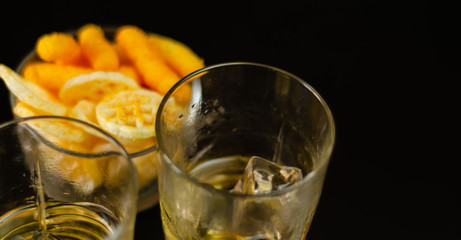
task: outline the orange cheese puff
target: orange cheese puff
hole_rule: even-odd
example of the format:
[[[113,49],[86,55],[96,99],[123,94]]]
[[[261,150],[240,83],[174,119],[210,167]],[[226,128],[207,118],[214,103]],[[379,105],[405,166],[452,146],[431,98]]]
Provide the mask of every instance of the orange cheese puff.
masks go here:
[[[134,66],[127,64],[121,64],[119,68],[115,71],[123,74],[125,74],[124,75],[133,79],[139,84],[141,85],[142,80],[140,75]]]
[[[79,28],[77,32],[77,37],[80,41],[80,38],[88,39],[97,38],[104,38],[104,32],[101,27],[98,26],[94,24],[86,24]]]
[[[162,95],[166,94],[169,89],[180,79],[178,75],[174,72],[165,64],[161,62],[154,60],[147,59],[141,60],[136,62],[135,65],[142,77],[144,84],[148,87],[156,91]]]
[[[161,54],[157,52],[149,41],[146,33],[140,29],[134,26],[121,26],[116,33],[116,41],[134,64],[143,78],[144,84],[150,88],[157,91],[161,94],[164,95],[168,89],[176,83],[180,78],[165,62]]]
[[[86,74],[94,71],[89,68],[86,68],[77,66],[69,65],[60,65],[52,63],[40,62],[34,62],[26,65],[22,73],[25,79],[33,82],[45,88],[56,95],[67,80],[78,75]]]
[[[119,45],[120,44],[114,43],[113,42],[112,46],[115,50],[118,55],[119,59],[120,65],[129,64],[131,64],[131,62],[128,57],[127,55]]]
[[[55,62],[59,64],[71,64],[79,62],[81,58],[81,49],[76,41],[71,35],[63,33],[58,33],[54,32],[54,33],[42,35],[37,41],[36,46],[36,51],[40,58],[45,61],[50,62]]]
[[[150,42],[154,45],[166,60],[167,64],[168,64],[182,77],[196,70],[200,69],[204,67],[204,60],[195,54],[189,47],[182,43],[171,38],[157,34],[150,33],[148,37]]]
[[[91,65],[95,70],[99,70],[108,71],[117,69],[119,66],[119,60],[118,55],[112,45],[104,36],[104,32],[100,27],[93,24],[87,24],[82,27],[78,30],[77,35],[79,43],[84,55]]]

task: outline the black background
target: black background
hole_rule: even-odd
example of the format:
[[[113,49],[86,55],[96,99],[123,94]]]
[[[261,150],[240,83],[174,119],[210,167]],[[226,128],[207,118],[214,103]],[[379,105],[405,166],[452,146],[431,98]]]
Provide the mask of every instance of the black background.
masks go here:
[[[459,168],[455,164],[461,160],[457,151],[459,147],[459,82],[461,78],[461,40],[459,36],[461,15],[457,6],[440,2],[436,4],[426,1],[360,1],[322,0],[297,2],[283,1],[249,1],[241,3],[235,1],[193,2],[123,1],[89,1],[56,1],[49,3],[43,1],[6,3],[2,1],[0,15],[0,62],[14,68],[34,46],[36,39],[44,33],[74,29],[89,22],[105,26],[113,25],[133,24],[147,31],[160,33],[184,42],[205,59],[207,65],[232,61],[246,61],[263,63],[284,69],[304,79],[320,93],[330,106],[336,121],[337,135],[335,151],[332,157],[319,206],[307,238],[311,240],[342,239],[452,239],[461,236]],[[158,206],[137,215],[135,239],[162,239],[163,235]],[[6,87],[0,84],[1,122],[8,121],[11,117]]]

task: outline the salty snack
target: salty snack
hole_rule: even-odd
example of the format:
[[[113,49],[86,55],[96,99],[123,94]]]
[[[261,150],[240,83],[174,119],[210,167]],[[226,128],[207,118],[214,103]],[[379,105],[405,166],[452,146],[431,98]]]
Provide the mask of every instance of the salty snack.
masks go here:
[[[69,64],[78,63],[81,59],[81,50],[78,44],[72,35],[65,33],[59,33],[55,32],[53,33],[44,35],[39,38],[36,44],[36,51],[40,58],[47,62],[54,62],[60,64]]]
[[[67,111],[67,107],[62,104],[57,100],[49,93],[44,89],[30,81],[26,81],[19,75],[8,67],[0,63],[0,76],[4,81],[9,90],[11,91],[20,102],[23,102],[41,112],[45,114],[49,114],[61,116],[65,115]]]
[[[168,65],[172,68],[178,73],[180,77],[184,77],[190,73],[203,67],[204,65],[204,60],[195,54],[189,47],[182,43],[171,38],[158,34],[153,33],[149,33],[148,36],[149,41],[151,42],[164,58]]]
[[[144,80],[143,83],[150,88],[153,89],[163,95],[180,79],[180,76],[172,69],[168,66],[160,52],[151,44],[146,33],[140,29],[134,26],[122,26],[117,32],[116,37],[116,41],[124,51],[139,71]]]
[[[96,109],[96,116],[99,124],[110,133],[119,138],[130,139],[143,139],[150,138],[155,136],[155,126],[154,126],[157,110],[162,99],[162,96],[156,92],[144,89],[140,89],[136,90],[128,90],[119,92],[114,95],[108,96],[97,104]]]
[[[80,75],[73,78],[69,79],[61,89],[59,93],[59,97],[65,104],[75,104],[79,100],[83,99],[95,102],[99,102],[104,96],[123,90],[140,88],[136,81],[120,73],[112,72],[105,72],[99,71],[88,74]]]
[[[69,117],[81,120],[88,123],[93,123],[91,124],[97,125],[97,122],[95,114],[95,110],[96,104],[90,101],[83,99],[78,101],[75,105],[70,111],[68,115]]]
[[[116,29],[114,39],[109,39],[102,28],[94,24],[86,24],[77,30],[75,35],[56,32],[42,35],[37,41],[35,49],[39,60],[27,62],[23,67],[20,75],[9,68],[0,64],[0,76],[10,91],[15,96],[16,104],[13,108],[14,114],[19,117],[26,117],[44,115],[54,115],[71,117],[98,126],[116,138],[130,154],[134,154],[132,159],[138,171],[138,176],[141,189],[149,186],[157,178],[156,154],[142,152],[156,145],[156,137],[154,124],[157,110],[164,94],[181,78],[194,71],[204,67],[204,61],[183,43],[162,35],[145,32],[136,26],[126,25]],[[100,146],[98,140],[101,133],[95,130],[84,130],[70,126],[43,126],[43,133],[62,140],[61,147],[74,151],[90,153],[104,150],[104,146]],[[76,172],[65,175],[71,181],[82,183],[88,191],[102,184],[101,176],[92,173],[92,168],[107,168],[107,172],[116,167],[107,162],[96,165],[75,159],[59,159],[59,165],[63,172]],[[191,87],[185,87],[176,93],[170,112],[166,112],[170,117],[173,128],[178,117],[191,97]],[[74,168],[81,168],[80,172]]]
[[[138,84],[139,85],[141,85],[142,81],[142,79],[138,71],[135,67],[130,64],[123,64],[123,62],[117,70],[117,72],[118,72],[126,76],[135,80]]]
[[[86,67],[74,65],[61,65],[53,63],[41,62],[32,62],[25,66],[22,72],[23,77],[27,80],[41,86],[56,95],[68,79],[72,78],[76,76],[90,73],[95,71],[91,69]]]
[[[93,69],[97,70],[110,71],[115,70],[119,67],[120,63],[118,55],[116,51],[112,46],[110,42],[105,38],[103,29],[100,27],[93,24],[87,24],[79,29],[77,33],[78,41],[84,55],[91,65]]]
[[[59,143],[59,145],[66,147],[66,143],[76,143],[83,144],[84,142],[89,140],[90,136],[79,128],[70,125],[66,125],[62,123],[56,123],[40,122],[38,123],[30,124],[31,127],[34,128],[37,133],[41,134],[45,138]],[[28,117],[37,116],[41,115],[40,112],[24,103],[20,101],[13,109],[13,113],[23,118]]]

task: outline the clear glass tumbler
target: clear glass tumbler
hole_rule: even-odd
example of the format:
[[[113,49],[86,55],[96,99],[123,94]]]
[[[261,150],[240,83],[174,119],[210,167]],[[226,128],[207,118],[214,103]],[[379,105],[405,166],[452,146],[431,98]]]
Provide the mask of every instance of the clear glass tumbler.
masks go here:
[[[138,173],[139,191],[137,208],[139,212],[150,208],[158,203],[158,185],[157,174],[158,168],[156,165],[157,162],[156,145],[154,140],[153,143],[149,145],[144,144],[140,145],[131,143],[128,145],[124,145],[125,143],[121,142],[127,151],[130,157],[135,164]],[[35,50],[32,50],[28,55],[23,58],[17,69],[18,74],[22,72],[27,64],[33,62],[42,62]],[[116,31],[117,27],[104,27],[103,29],[106,38],[111,41],[114,41]],[[13,110],[18,102],[12,93],[10,95],[10,103]],[[76,30],[69,30],[68,33],[74,36],[76,35]]]
[[[0,240],[57,239],[78,239],[82,240],[105,239],[133,239],[138,191],[138,187],[136,171],[126,152],[116,140],[106,133],[93,126],[80,121],[62,117],[48,117],[44,116],[14,120],[0,125]]]
[[[156,131],[160,152],[159,191],[162,220],[166,239],[304,239],[307,233],[319,200],[328,164],[334,146],[335,130],[333,118],[328,106],[319,94],[309,85],[299,78],[285,71],[266,65],[250,63],[225,63],[204,68],[189,75],[176,84],[164,97],[157,114]],[[258,156],[281,166],[289,166],[301,169],[303,179],[299,182],[284,188],[254,195],[240,192],[230,191],[242,177],[248,160],[251,156]],[[175,103],[174,98],[179,94],[183,95],[185,91],[191,92],[189,103],[182,105]]]

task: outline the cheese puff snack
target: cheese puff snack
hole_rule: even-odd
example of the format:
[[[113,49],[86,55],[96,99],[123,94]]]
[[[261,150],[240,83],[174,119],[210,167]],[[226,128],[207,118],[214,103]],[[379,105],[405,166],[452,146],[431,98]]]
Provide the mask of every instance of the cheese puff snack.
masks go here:
[[[41,86],[56,95],[68,80],[74,77],[84,74],[88,74],[94,71],[90,68],[74,65],[60,65],[52,63],[42,62],[34,62],[26,65],[23,70],[22,74],[26,80],[33,82]]]
[[[90,63],[93,69],[98,70],[109,71],[116,70],[120,64],[118,55],[116,51],[112,46],[110,42],[105,38],[102,28],[93,24],[87,24],[79,29],[77,34],[78,40],[84,55]]]
[[[23,79],[17,81],[13,80],[8,81],[10,89],[19,101],[33,107],[41,112],[73,117],[95,116],[96,107],[88,107],[98,105],[106,95],[113,95],[122,90],[147,89],[155,92],[162,96],[182,77],[204,66],[204,61],[186,45],[171,38],[157,34],[145,32],[136,26],[129,25],[121,26],[112,33],[113,39],[106,38],[105,32],[100,26],[93,24],[86,24],[78,29],[74,35],[56,32],[44,35],[37,40],[36,51],[39,59],[24,64],[22,71]],[[181,105],[189,101],[191,94],[191,86],[186,86],[174,94],[177,103]],[[111,128],[106,130],[107,125],[96,120],[94,123],[110,133],[115,131]],[[12,74],[5,74],[11,76],[6,79],[18,79]],[[44,92],[48,93],[37,96],[38,92]],[[155,138],[155,133],[150,133],[151,138]],[[134,140],[140,136],[130,136]],[[134,128],[144,129],[143,125]],[[39,88],[44,91],[35,91]],[[121,103],[126,100],[120,99]]]
[[[163,57],[151,44],[146,33],[142,30],[134,26],[123,26],[117,31],[116,38],[117,42],[133,63],[143,77],[145,85],[163,95],[180,79],[179,75],[172,69],[168,66]]]
[[[78,63],[81,59],[81,50],[78,44],[74,38],[70,34],[62,33],[58,33],[54,32],[54,33],[44,35],[39,38],[36,44],[36,50],[41,59],[48,62],[54,62],[60,64],[73,64]]]
[[[168,65],[178,73],[182,77],[183,77],[194,71],[195,71],[204,67],[204,60],[195,54],[189,47],[182,43],[168,37],[157,34],[151,33],[147,35],[149,40],[153,45],[157,49],[165,59]]]

